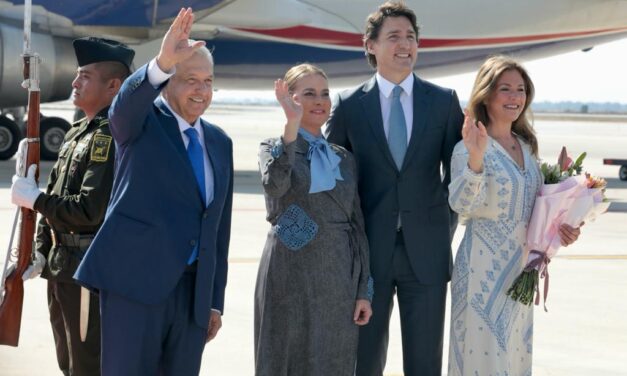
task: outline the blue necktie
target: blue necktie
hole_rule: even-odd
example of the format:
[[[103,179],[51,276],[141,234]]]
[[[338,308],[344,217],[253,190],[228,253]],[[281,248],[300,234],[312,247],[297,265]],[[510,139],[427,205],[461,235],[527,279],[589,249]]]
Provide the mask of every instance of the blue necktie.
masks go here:
[[[388,121],[389,125],[388,138],[388,142],[391,153],[399,171],[400,171],[402,166],[407,147],[407,130],[405,118],[402,106],[400,100],[400,95],[403,89],[399,86],[395,86],[392,92],[392,99],[391,108]]]
[[[206,191],[205,184],[204,161],[203,151],[199,141],[199,133],[192,127],[184,131],[189,138],[189,143],[187,149],[187,153],[193,169],[194,173],[201,195],[204,206],[206,203]],[[188,261],[188,265],[192,263],[198,258],[198,245],[196,245],[193,250]]]

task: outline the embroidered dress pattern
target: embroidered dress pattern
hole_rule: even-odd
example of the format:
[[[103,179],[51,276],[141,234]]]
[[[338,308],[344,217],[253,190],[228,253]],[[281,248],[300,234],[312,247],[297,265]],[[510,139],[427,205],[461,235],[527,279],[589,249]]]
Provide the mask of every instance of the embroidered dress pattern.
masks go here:
[[[452,160],[452,177],[449,202],[452,208],[460,214],[461,223],[466,225],[465,234],[456,255],[451,285],[452,291],[451,326],[448,375],[531,375],[533,319],[533,308],[514,301],[506,295],[506,291],[523,269],[526,258],[524,251],[527,225],[536,196],[542,182],[540,171],[528,145],[523,142],[524,168],[520,166],[494,141],[490,140],[484,159],[484,173],[476,174],[467,168],[468,154],[462,141],[455,147]]]

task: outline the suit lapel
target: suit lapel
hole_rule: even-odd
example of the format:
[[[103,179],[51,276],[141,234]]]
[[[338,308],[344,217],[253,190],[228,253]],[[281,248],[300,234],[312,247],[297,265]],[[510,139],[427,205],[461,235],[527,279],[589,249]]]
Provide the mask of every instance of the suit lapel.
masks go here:
[[[371,80],[367,82],[363,89],[364,95],[360,97],[361,103],[371,129],[376,140],[376,144],[380,147],[381,151],[394,169],[396,169],[396,165],[390,151],[384,130],[379,91],[375,76],[373,76]]]
[[[406,167],[415,153],[422,138],[422,134],[426,128],[428,117],[431,98],[428,94],[428,91],[426,87],[419,78],[414,75],[413,96],[413,114],[412,133],[406,154],[403,163],[402,170]]]
[[[177,120],[159,97],[155,101],[155,105],[159,110],[158,114],[160,123],[165,132],[172,143],[183,166],[183,172],[186,176],[186,180],[194,182],[194,186],[196,186],[196,178],[183,141]],[[203,201],[199,189],[196,189],[198,200]]]
[[[169,110],[164,103],[160,97],[155,100],[155,106],[159,109],[160,121],[166,133],[170,139],[178,153],[180,157],[188,161],[189,160],[187,153],[176,118],[174,116]],[[191,169],[191,164],[187,163],[190,165]]]
[[[206,122],[202,119],[199,120],[203,128],[205,147],[209,160],[213,174],[214,190],[213,200],[209,205],[209,207],[218,200],[218,197],[221,197],[228,181],[224,167],[227,163],[223,159],[223,154],[219,152],[220,150],[220,146],[214,136],[214,132]]]

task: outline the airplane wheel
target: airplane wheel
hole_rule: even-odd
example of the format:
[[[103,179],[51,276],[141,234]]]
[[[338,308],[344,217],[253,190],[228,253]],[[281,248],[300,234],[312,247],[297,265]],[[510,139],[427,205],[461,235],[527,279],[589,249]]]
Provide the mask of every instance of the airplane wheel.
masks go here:
[[[625,181],[627,181],[627,165],[622,165],[619,170],[619,179]]]
[[[0,116],[0,160],[5,160],[9,159],[14,155],[17,150],[20,141],[22,137],[20,130],[15,122],[8,118],[4,116]]]
[[[62,118],[53,117],[41,118],[40,129],[40,154],[42,160],[57,160],[59,150],[63,143],[66,132],[70,129],[70,124]]]

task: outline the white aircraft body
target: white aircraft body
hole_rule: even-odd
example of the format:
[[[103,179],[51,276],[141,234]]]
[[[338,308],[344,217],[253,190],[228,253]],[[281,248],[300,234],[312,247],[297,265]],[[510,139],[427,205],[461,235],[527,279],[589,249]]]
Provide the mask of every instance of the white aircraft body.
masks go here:
[[[135,66],[141,66],[157,53],[161,38],[181,6],[191,6],[197,14],[191,37],[204,40],[214,50],[216,83],[218,89],[270,88],[275,78],[282,76],[287,68],[299,62],[311,62],[320,65],[328,74],[335,85],[356,84],[373,74],[364,57],[362,37],[366,18],[383,0],[190,0],[183,2],[179,0],[33,0],[33,50],[41,55],[41,96],[43,102],[68,99],[77,65],[70,41],[82,36],[99,36],[126,42],[136,50]],[[405,3],[416,12],[421,29],[417,73],[426,78],[475,70],[488,55],[496,53],[510,54],[523,61],[578,50],[587,50],[599,44],[627,37],[627,0],[535,0],[520,1],[486,0],[410,0]],[[22,48],[23,0],[0,1],[0,119],[0,159],[10,158],[16,151],[27,93],[20,87],[22,70],[20,56]],[[63,119],[43,118],[41,133],[43,158],[54,158],[68,125]]]

